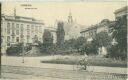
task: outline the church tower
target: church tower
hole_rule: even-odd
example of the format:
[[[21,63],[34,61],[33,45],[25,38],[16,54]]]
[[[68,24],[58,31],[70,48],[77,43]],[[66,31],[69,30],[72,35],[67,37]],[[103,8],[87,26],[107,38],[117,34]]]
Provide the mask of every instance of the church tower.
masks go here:
[[[72,23],[73,21],[72,15],[70,11],[68,18],[68,23]]]

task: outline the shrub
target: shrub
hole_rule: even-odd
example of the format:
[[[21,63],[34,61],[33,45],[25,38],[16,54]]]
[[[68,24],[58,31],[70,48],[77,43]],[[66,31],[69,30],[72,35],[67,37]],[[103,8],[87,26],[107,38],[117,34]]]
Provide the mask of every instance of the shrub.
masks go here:
[[[85,46],[84,52],[85,51],[87,55],[93,55],[94,54],[95,55],[99,53],[97,52],[98,50],[97,46],[92,42],[86,45]]]
[[[18,43],[20,44],[17,44],[6,49],[8,50],[6,51],[7,53],[7,55],[14,56],[20,56],[23,50],[23,46],[22,43]],[[24,47],[24,51],[26,52],[32,49],[33,48],[29,45]]]
[[[125,60],[127,57],[127,52],[124,51],[122,52],[117,45],[115,45],[111,46],[108,50],[108,57],[109,57],[117,59]]]
[[[6,49],[8,50],[6,51],[7,53],[7,55],[12,55],[19,56],[20,54],[21,52],[22,54],[22,44],[17,44],[16,46],[12,46]]]

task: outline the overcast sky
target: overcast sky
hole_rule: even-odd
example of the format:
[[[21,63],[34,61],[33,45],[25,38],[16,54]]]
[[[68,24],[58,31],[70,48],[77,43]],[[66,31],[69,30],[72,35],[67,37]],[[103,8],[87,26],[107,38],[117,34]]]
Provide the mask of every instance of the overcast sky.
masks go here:
[[[62,20],[66,21],[68,17],[70,11],[71,11],[73,18],[74,19],[75,19],[77,23],[84,25],[90,25],[95,24],[99,22],[103,19],[108,19],[113,20],[115,19],[114,12],[116,10],[122,7],[126,6],[126,2],[67,2],[69,3],[65,2],[39,2],[29,3],[31,2],[23,3],[18,3],[15,2],[11,3],[3,3],[2,6],[2,13],[6,14],[7,15],[13,15],[14,13],[14,8],[16,8],[16,14],[19,16],[33,17],[40,20],[43,20],[46,26],[49,26],[54,25],[56,19],[58,20]],[[25,4],[29,5],[30,6],[25,6]],[[24,9],[26,8],[32,8],[30,9]]]

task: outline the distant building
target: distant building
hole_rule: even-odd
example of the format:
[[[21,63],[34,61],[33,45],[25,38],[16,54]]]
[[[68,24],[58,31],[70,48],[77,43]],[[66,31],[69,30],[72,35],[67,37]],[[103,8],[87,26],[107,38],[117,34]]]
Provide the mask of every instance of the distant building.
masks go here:
[[[113,21],[109,21],[108,19],[105,19],[103,20],[99,23],[95,25],[93,25],[88,28],[81,30],[81,32],[80,32],[82,37],[86,38],[88,42],[90,42],[95,38],[96,34],[100,33],[101,32],[106,32],[110,35],[112,35],[108,32],[110,31],[109,26],[112,22],[113,24]],[[101,55],[106,55],[107,53],[107,49],[106,48],[102,46],[103,47],[99,47],[98,54]]]
[[[114,15],[115,13],[115,18],[116,22],[118,19],[120,22],[123,22],[123,24],[128,26],[128,6],[127,6],[120,8],[116,10],[115,9]],[[115,41],[117,44],[116,40]],[[120,19],[121,20],[119,20],[119,19]],[[122,20],[123,20],[124,21],[122,21]],[[127,29],[127,28],[126,27],[126,29]],[[127,38],[128,38],[128,37],[127,36]],[[128,43],[128,42],[127,41],[127,43]]]
[[[65,36],[65,40],[68,40],[73,38],[74,39],[78,39],[76,38],[80,37],[80,32],[83,27],[86,27],[83,25],[81,25],[76,22],[73,18],[71,13],[70,11],[67,21],[63,21],[64,25]],[[56,21],[55,26],[56,27],[57,27],[57,23],[60,21]]]
[[[81,36],[86,38],[88,40],[86,41],[90,41],[89,42],[93,40],[93,36],[94,38],[96,34],[100,32],[104,31],[108,32],[109,35],[112,35],[112,30],[111,32],[112,28],[112,27],[116,27],[112,25],[116,24],[115,23],[115,21],[110,21],[107,19],[102,20],[100,23],[99,23],[95,25],[90,26],[89,28],[83,29],[82,29],[80,33],[81,33]],[[128,12],[128,7],[127,6],[122,8],[121,8],[117,10],[114,12],[115,16],[115,20],[118,20],[120,18],[127,18],[128,19],[127,15],[128,16],[127,10]],[[99,47],[99,51],[102,51],[98,53],[101,54],[107,54],[107,49],[104,47],[100,48]],[[113,45],[118,43],[114,40],[116,39],[113,39],[112,44]]]
[[[80,32],[83,27],[85,27],[85,25],[78,24],[76,20],[74,20],[71,13],[69,13],[68,19],[67,23],[66,21],[64,25],[65,33],[65,40],[72,39],[73,38],[74,39],[78,39],[76,38],[80,37]]]
[[[115,21],[110,21],[106,19],[102,20],[99,24],[93,25],[88,28],[81,30],[80,34],[81,32],[81,36],[85,37],[85,38],[93,40],[91,38],[97,33],[101,32],[102,31],[107,31],[108,32],[110,30],[109,27],[110,29],[109,25],[115,24]],[[128,8],[126,5],[125,7],[115,10],[114,15],[115,13],[115,20],[116,20],[121,17],[123,18],[124,16],[126,19],[126,16],[128,20],[128,14],[127,10],[128,12]]]
[[[1,47],[1,51],[3,54],[6,53],[7,48],[13,46],[15,46],[15,44],[22,43],[22,41],[25,45],[29,45],[33,43],[33,39],[36,35],[38,39],[38,41],[41,41],[42,43],[42,38],[44,27],[44,23],[40,21],[33,18],[20,16],[17,16],[15,13],[14,16],[12,16],[2,15],[1,22],[1,36],[2,40]]]
[[[118,19],[120,17],[127,17],[128,20],[128,6],[124,6],[126,7],[123,7],[119,9],[115,10],[114,15],[115,13],[115,18]]]
[[[112,22],[107,19],[103,19],[105,20],[102,20],[99,24],[93,25],[88,28],[81,30],[81,32],[80,32],[82,37],[84,37],[88,40],[86,41],[92,41],[93,37],[95,37],[96,34],[102,32],[107,31],[105,32],[109,32],[109,24]]]

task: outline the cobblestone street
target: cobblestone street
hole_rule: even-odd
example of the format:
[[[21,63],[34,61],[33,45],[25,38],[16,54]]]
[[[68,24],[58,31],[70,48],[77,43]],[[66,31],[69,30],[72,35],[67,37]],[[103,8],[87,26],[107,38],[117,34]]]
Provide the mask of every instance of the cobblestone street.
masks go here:
[[[79,71],[67,70],[57,69],[41,68],[31,67],[11,66],[4,66],[6,65],[2,66],[2,80],[7,79],[11,79],[16,80],[14,79],[18,80],[16,79],[21,80],[29,80],[27,79],[33,80],[31,79],[36,80],[126,80],[127,76],[126,74],[122,74],[106,73],[91,72],[83,71]]]

